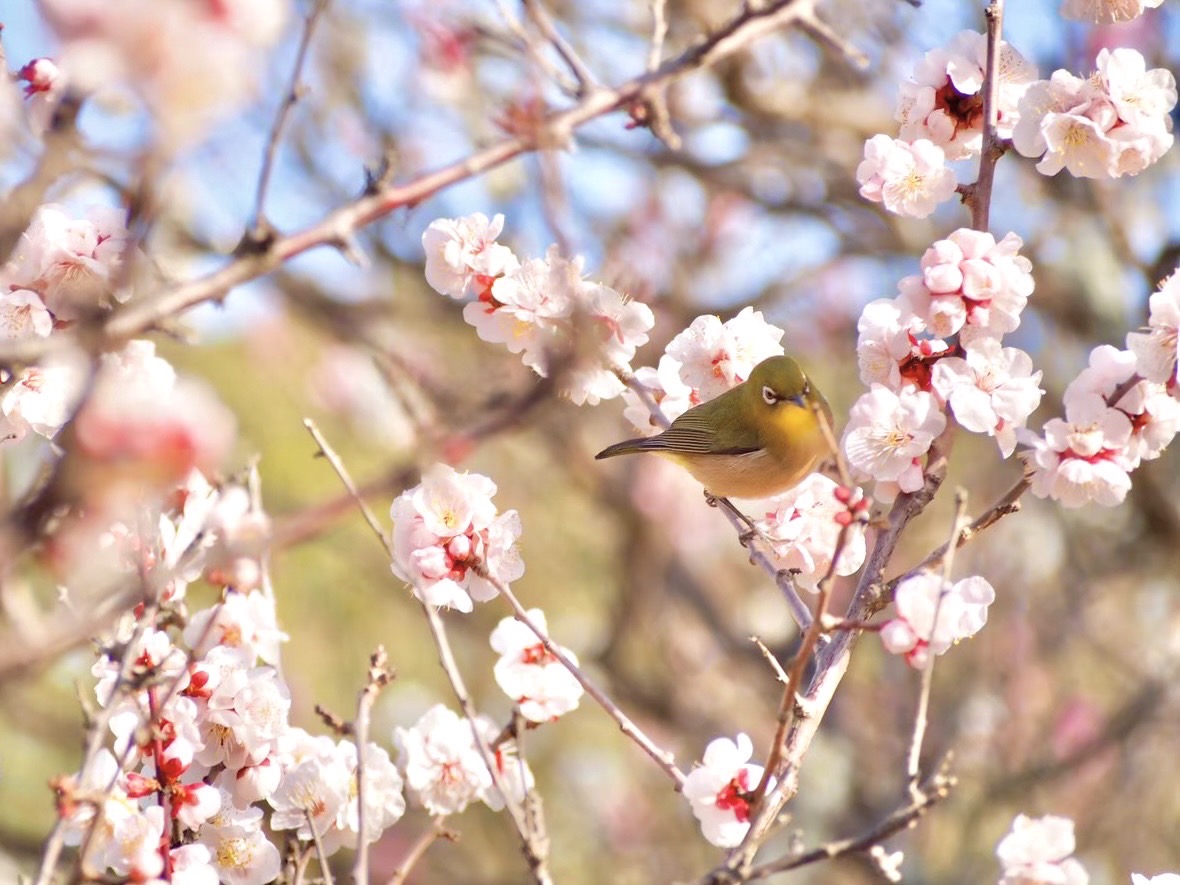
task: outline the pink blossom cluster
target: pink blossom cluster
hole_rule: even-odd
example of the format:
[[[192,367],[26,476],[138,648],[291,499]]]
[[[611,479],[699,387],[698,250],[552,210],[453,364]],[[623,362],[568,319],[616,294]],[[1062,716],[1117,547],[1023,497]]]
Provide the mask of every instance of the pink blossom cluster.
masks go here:
[[[21,440],[29,431],[53,438],[72,416],[71,432],[75,450],[70,480],[88,504],[108,511],[142,495],[144,489],[165,490],[183,481],[193,470],[210,471],[216,469],[231,450],[236,434],[235,418],[206,385],[193,379],[178,378],[170,363],[156,355],[153,342],[138,340],[130,342],[119,352],[104,354],[95,367],[74,351],[58,351],[40,364],[23,370],[0,399],[0,440]]]
[[[625,388],[616,373],[627,370],[637,348],[646,342],[655,319],[650,309],[603,284],[584,279],[581,258],[566,259],[552,246],[545,258],[520,261],[507,247],[495,242],[503,227],[503,215],[489,219],[478,213],[464,218],[434,220],[423,235],[426,280],[437,292],[458,299],[473,295],[476,300],[465,305],[464,316],[482,340],[504,345],[537,373],[546,377],[554,365],[561,364],[564,393],[576,404],[593,404],[619,396]]]
[[[959,642],[976,634],[986,623],[988,608],[995,598],[994,588],[983,577],[974,576],[952,583],[934,572],[920,572],[903,580],[898,584],[895,595],[896,615],[884,624],[880,634],[883,645],[891,653],[904,655],[907,662],[918,670],[924,668],[931,655],[940,655]]]
[[[440,704],[427,711],[412,728],[395,728],[394,741],[399,750],[399,759],[410,794],[432,815],[447,815],[461,812],[473,801],[480,800],[496,811],[505,807],[505,791],[509,801],[519,804],[534,785],[533,775],[526,762],[517,756],[515,744],[507,739],[497,743],[500,731],[490,719],[478,716],[474,724]],[[473,727],[478,729],[479,736],[488,754],[486,758],[477,741]],[[495,769],[495,778],[487,762],[489,757]]]
[[[685,779],[683,794],[688,801],[705,837],[711,844],[725,848],[734,847],[742,841],[750,827],[750,801],[764,773],[763,767],[749,762],[753,752],[752,743],[747,735],[739,733],[734,740],[719,738],[712,741],[706,748],[702,763],[691,771]],[[766,789],[772,788],[775,782],[771,777]]]
[[[901,82],[895,118],[900,124],[899,139],[911,145],[920,140],[927,140],[942,150],[949,161],[978,156],[982,146],[983,118],[983,89],[987,60],[987,37],[982,33],[964,30],[955,35],[946,46],[931,50],[916,64],[910,80]],[[1008,43],[1001,41],[996,95],[997,131],[1001,138],[1010,138],[1018,116],[1018,104],[1026,89],[1036,79],[1037,69]]]
[[[51,126],[53,115],[66,89],[66,78],[53,60],[49,58],[37,58],[28,62],[18,71],[17,78],[24,86],[25,107],[30,129],[35,135],[42,135]]]
[[[76,90],[87,93],[129,89],[147,106],[165,139],[179,144],[201,137],[211,121],[241,106],[253,94],[262,64],[262,51],[278,41],[289,13],[289,0],[224,0],[193,3],[186,0],[124,0],[118,3],[103,3],[92,0],[46,0],[38,6],[61,42],[56,61],[65,79]],[[177,47],[200,47],[200,51],[177,51]]]
[[[1174,75],[1166,69],[1147,70],[1145,60],[1137,50],[1127,48],[1103,49],[1097,54],[1097,73],[1085,79],[1057,69],[1049,80],[1031,84],[1020,103],[1020,119],[1013,132],[1013,144],[1024,157],[1041,158],[1036,168],[1045,175],[1054,175],[1063,168],[1076,177],[1111,178],[1137,174],[1160,159],[1173,143],[1171,112],[1178,98]]]
[[[1002,336],[1018,327],[1033,286],[1030,263],[1019,254],[1021,239],[1012,233],[997,242],[991,234],[961,228],[930,247],[922,257],[921,274],[904,278],[899,284],[900,295],[894,299],[880,299],[866,305],[859,320],[857,352],[861,378],[871,388],[853,406],[842,444],[850,464],[860,475],[876,480],[875,496],[883,500],[919,489],[923,482],[922,459],[945,428],[948,411],[962,428],[995,437],[1004,458],[1013,453],[1019,430],[1041,401],[1040,372],[1033,370],[1031,358],[1021,350],[1001,345]],[[945,339],[958,334],[958,345],[950,345]]]
[[[80,218],[62,205],[46,204],[38,208],[7,263],[0,270],[0,336],[12,340],[29,337],[47,337],[56,325],[84,318],[127,298],[129,293],[120,279],[128,243],[123,212],[109,207],[91,206]]]
[[[1076,847],[1073,821],[1068,818],[1050,815],[1033,819],[1019,813],[1013,822],[1011,831],[1000,841],[996,850],[1002,869],[999,885],[1088,885],[1089,875],[1079,861],[1072,856]]]
[[[521,577],[525,568],[515,545],[522,528],[515,509],[499,514],[492,500],[497,486],[488,478],[478,474],[460,473],[446,465],[438,464],[427,470],[421,483],[396,498],[391,506],[393,555],[393,573],[411,585],[417,598],[430,605],[472,612],[474,602],[491,600],[498,592],[493,581],[508,583]]]
[[[500,656],[493,669],[497,684],[516,704],[525,719],[538,723],[552,721],[577,708],[584,688],[573,674],[544,644],[530,626],[511,616],[502,620],[491,634],[490,645]],[[539,608],[527,611],[528,619],[543,633],[548,635],[545,615]],[[574,653],[561,646],[553,645],[555,650],[576,666],[578,661]]]
[[[1041,437],[1025,433],[1033,494],[1058,500],[1066,507],[1079,507],[1091,502],[1110,507],[1122,502],[1131,486],[1130,474],[1142,461],[1158,458],[1180,429],[1180,405],[1165,385],[1137,374],[1141,363],[1134,352],[1103,345],[1091,351],[1089,364],[1067,388],[1063,398],[1065,417],[1052,419],[1045,423]]]
[[[785,331],[767,322],[760,311],[747,307],[724,323],[715,315],[701,315],[670,341],[656,368],[642,367],[635,371],[635,377],[650,393],[667,419],[672,420],[694,405],[712,399],[746,380],[753,368],[764,359],[785,353],[780,343]],[[650,435],[661,429],[643,401],[633,390],[623,393],[626,404],[624,415],[642,433]]]

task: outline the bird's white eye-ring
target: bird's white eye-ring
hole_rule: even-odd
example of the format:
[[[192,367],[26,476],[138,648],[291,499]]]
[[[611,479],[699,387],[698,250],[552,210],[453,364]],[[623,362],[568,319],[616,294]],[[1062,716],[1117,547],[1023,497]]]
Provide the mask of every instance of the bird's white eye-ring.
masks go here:
[[[768,405],[775,405],[780,399],[772,387],[768,386],[763,386],[762,391],[762,396],[764,400]]]

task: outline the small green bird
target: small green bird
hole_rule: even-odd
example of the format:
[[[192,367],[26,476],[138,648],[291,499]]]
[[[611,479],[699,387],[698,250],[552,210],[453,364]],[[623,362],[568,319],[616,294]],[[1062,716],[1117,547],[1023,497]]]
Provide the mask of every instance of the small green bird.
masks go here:
[[[823,413],[831,427],[832,413],[822,394],[812,385],[796,361],[788,356],[775,356],[758,363],[746,381],[715,398],[690,409],[677,418],[666,431],[652,437],[632,439],[609,446],[594,457],[601,459],[632,453],[654,452],[667,456],[688,470],[713,495],[721,497],[764,498],[794,487],[808,475],[828,451],[815,409]]]

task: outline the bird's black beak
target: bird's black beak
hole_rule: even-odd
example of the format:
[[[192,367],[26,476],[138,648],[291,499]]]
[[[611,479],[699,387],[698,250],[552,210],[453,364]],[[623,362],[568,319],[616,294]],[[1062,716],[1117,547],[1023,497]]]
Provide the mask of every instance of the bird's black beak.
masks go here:
[[[805,395],[801,394],[789,398],[788,401],[802,408],[809,408],[809,406]]]

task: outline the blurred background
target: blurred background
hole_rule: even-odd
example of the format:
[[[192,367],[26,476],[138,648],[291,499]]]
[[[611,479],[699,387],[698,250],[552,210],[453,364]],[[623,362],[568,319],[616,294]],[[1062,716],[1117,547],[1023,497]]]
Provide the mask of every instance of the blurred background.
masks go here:
[[[687,766],[715,736],[749,733],[759,762],[771,737],[781,688],[748,637],[755,633],[786,661],[798,637],[776,588],[745,557],[725,519],[704,504],[697,484],[653,458],[596,463],[592,453],[630,433],[619,401],[581,408],[551,397],[515,413],[539,381],[513,354],[478,340],[456,302],[433,293],[422,278],[421,233],[434,218],[480,212],[507,216],[502,239],[522,257],[539,257],[550,243],[586,257],[587,274],[652,306],[657,325],[634,365],[654,364],[668,341],[702,312],[728,317],[750,304],[787,330],[784,344],[821,384],[840,419],[859,392],[854,324],[864,302],[892,294],[929,243],[968,221],[957,204],[921,221],[888,216],[858,196],[854,173],[868,136],[894,133],[896,85],[920,56],[965,28],[983,30],[983,3],[827,0],[820,13],[871,60],[864,72],[799,33],[780,33],[672,87],[667,102],[684,148],[675,153],[617,113],[582,128],[571,151],[527,156],[391,216],[359,234],[365,267],[321,248],[185,317],[183,333],[159,347],[179,369],[208,378],[238,417],[240,464],[256,454],[276,537],[272,564],[296,724],[317,731],[316,703],[349,717],[372,649],[384,643],[399,677],[377,702],[373,738],[383,744],[438,700],[454,706],[419,612],[301,426],[312,415],[383,513],[424,464],[448,455],[498,483],[497,505],[521,512],[526,576],[515,585],[522,602],[545,609],[552,632],[649,734]],[[1180,518],[1175,451],[1140,468],[1124,506],[1067,511],[1035,499],[962,550],[955,573],[984,575],[998,590],[986,629],[937,663],[926,766],[949,751],[959,787],[912,831],[889,841],[906,852],[905,882],[989,882],[999,874],[993,851],[1016,813],[1068,815],[1077,821],[1078,855],[1097,884],[1180,867],[1180,720],[1172,687],[1180,654]],[[335,0],[317,32],[306,71],[308,85],[280,151],[267,212],[280,231],[301,228],[362,191],[365,169],[387,155],[397,179],[408,179],[488,144],[530,107],[568,103],[523,52],[508,22],[522,16],[514,3]],[[1030,427],[1060,413],[1060,394],[1097,343],[1116,344],[1146,319],[1146,297],[1180,257],[1180,163],[1175,152],[1137,178],[1098,182],[1044,177],[1014,154],[1000,161],[992,214],[993,233],[1018,232],[1035,267],[1036,291],[1012,344],[1031,352],[1048,392]],[[556,881],[638,883],[695,878],[719,860],[662,774],[588,701],[576,713],[527,735],[526,747],[545,801]],[[765,853],[859,833],[905,799],[905,759],[920,677],[865,636],[805,763],[790,825]],[[301,30],[293,16],[253,101],[158,173],[159,211],[145,249],[164,274],[183,279],[219,265],[238,242],[249,219],[266,134],[283,95]],[[48,778],[76,768],[82,732],[77,693],[90,696],[92,649],[84,647],[0,683],[0,847],[22,869],[35,857],[54,816]],[[1135,46],[1153,67],[1178,68],[1180,15],[1170,3],[1129,25],[1093,27],[1062,21],[1053,2],[1010,3],[1004,36],[1047,76],[1061,66],[1084,76],[1101,46]],[[145,129],[135,107],[87,104],[78,123],[93,163],[54,185],[50,198],[73,205],[121,205],[134,186]],[[559,26],[603,83],[618,83],[644,69],[651,26],[647,2],[551,2]],[[1019,464],[1000,461],[992,441],[959,434],[944,492],[908,533],[888,573],[902,573],[948,536],[952,488],[966,488],[971,513],[981,512],[1019,478]],[[414,882],[521,882],[526,872],[507,821],[474,806],[450,823],[463,839],[433,847],[416,870]],[[445,618],[479,708],[503,721],[511,707],[492,679],[488,634],[509,609],[495,602]],[[4,0],[0,12],[9,69],[56,49],[33,4]],[[669,0],[666,56],[677,53],[736,11],[733,0]],[[419,809],[391,829],[373,852],[374,879],[391,872],[430,819]],[[868,865],[852,858],[790,874],[798,882],[877,882]],[[27,176],[36,154],[19,142],[0,150],[0,188]],[[3,451],[6,486],[19,489],[39,455],[33,442]],[[493,416],[504,426],[470,446],[455,443]],[[20,579],[51,600],[48,579],[32,571]],[[192,587],[190,608],[212,603],[214,588]],[[833,609],[841,611],[852,585],[841,583]]]

